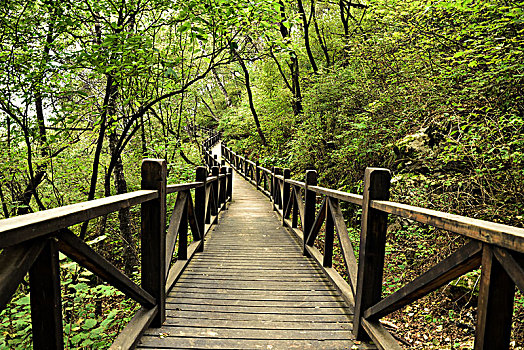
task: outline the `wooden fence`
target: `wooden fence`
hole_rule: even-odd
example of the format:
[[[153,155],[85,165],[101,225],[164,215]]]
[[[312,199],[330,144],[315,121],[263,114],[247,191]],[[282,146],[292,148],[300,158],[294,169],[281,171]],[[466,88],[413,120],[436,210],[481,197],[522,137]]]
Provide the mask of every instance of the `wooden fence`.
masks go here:
[[[63,349],[63,333],[59,261],[58,256],[59,251],[119,290],[142,306],[113,344],[111,349],[127,349],[135,345],[143,331],[150,325],[160,327],[165,319],[165,304],[166,294],[174,284],[193,255],[204,248],[203,238],[217,219],[218,214],[231,199],[232,169],[215,167],[197,167],[195,182],[167,186],[167,163],[162,159],[144,159],[141,167],[142,189],[138,191],[80,203],[6,219],[0,221],[0,247],[3,251],[0,256],[0,310],[4,309],[19,285],[29,272],[29,278],[33,344],[35,349]],[[139,286],[74,234],[68,227],[141,203],[141,283]],[[166,196],[178,193],[172,214],[167,217]],[[204,142],[210,148],[219,138],[214,135]],[[192,242],[188,242],[188,226],[191,230]],[[177,260],[171,265],[176,246]]]
[[[381,324],[379,319],[413,302],[466,273],[482,266],[475,338],[475,349],[507,349],[510,342],[515,286],[524,292],[524,229],[389,201],[390,171],[382,168],[367,168],[364,177],[364,187],[362,196],[317,186],[317,172],[313,170],[306,171],[304,182],[290,179],[290,170],[276,167],[268,169],[236,153],[222,143],[222,155],[232,167],[270,198],[284,225],[290,228],[303,243],[303,252],[314,259],[339,289],[347,302],[355,308],[353,332],[358,339],[372,338],[375,343],[385,349],[399,349],[399,344]],[[382,297],[383,276],[388,215],[395,215],[468,237],[469,242],[408,284],[386,297]],[[357,262],[340,206],[341,201],[362,207],[359,258]],[[332,267],[333,245],[335,231],[338,238],[349,281],[345,281]],[[324,254],[314,247],[314,243],[321,228],[325,222]]]

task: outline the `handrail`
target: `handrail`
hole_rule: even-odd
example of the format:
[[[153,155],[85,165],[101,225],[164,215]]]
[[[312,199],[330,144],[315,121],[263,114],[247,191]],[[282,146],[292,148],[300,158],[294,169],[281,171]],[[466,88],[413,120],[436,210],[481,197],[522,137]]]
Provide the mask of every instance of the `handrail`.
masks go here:
[[[29,271],[34,348],[63,348],[63,333],[58,252],[62,252],[76,262],[142,305],[129,324],[114,342],[112,349],[127,349],[134,346],[143,332],[150,324],[156,327],[161,326],[165,319],[165,297],[193,256],[204,248],[204,237],[216,223],[218,215],[231,199],[232,174],[229,168],[213,166],[209,175],[206,167],[197,167],[195,182],[167,185],[167,164],[163,159],[145,159],[142,163],[142,190],[61,207],[11,218],[0,221],[0,276],[0,311],[5,307]],[[141,211],[141,284],[138,285],[74,234],[67,227],[139,204],[143,205]],[[166,231],[166,194],[178,193],[169,226]],[[219,134],[214,134],[204,141],[204,152],[219,140]],[[189,226],[194,241],[188,245]],[[176,245],[177,260],[171,265]],[[194,189],[194,200],[191,194]]]
[[[415,301],[464,274],[482,265],[475,343],[475,349],[508,349],[511,327],[515,286],[524,292],[524,229],[506,225],[389,201],[389,190],[391,175],[388,169],[367,168],[365,172],[363,196],[318,186],[316,171],[308,170],[304,182],[289,179],[290,170],[273,167],[269,170],[246,158],[239,156],[222,143],[222,153],[227,162],[244,177],[270,198],[274,209],[282,218],[283,225],[289,228],[304,244],[304,254],[312,257],[337,287],[348,303],[355,306],[353,332],[358,340],[371,337],[376,344],[385,349],[400,349],[399,344],[380,323],[379,319]],[[472,240],[420,276],[384,299],[381,295],[388,213],[468,237]],[[360,244],[358,265],[338,200],[362,206]],[[338,237],[342,255],[349,278],[349,284],[332,268],[333,240],[335,231]],[[325,224],[324,255],[313,245],[324,222]],[[316,210],[317,196],[323,198],[320,208]],[[261,186],[262,180],[270,182],[268,186]]]
[[[28,240],[43,236],[69,226],[114,212],[120,209],[129,207],[149,201],[158,197],[157,191],[147,190],[142,190],[133,192],[65,206],[5,219],[0,221],[0,248],[4,248],[10,246],[21,243]]]

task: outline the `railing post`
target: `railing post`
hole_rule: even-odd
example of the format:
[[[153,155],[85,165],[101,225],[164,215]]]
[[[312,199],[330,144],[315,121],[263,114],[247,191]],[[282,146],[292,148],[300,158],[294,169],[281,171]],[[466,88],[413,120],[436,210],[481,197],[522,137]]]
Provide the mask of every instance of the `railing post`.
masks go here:
[[[152,327],[160,327],[165,320],[165,308],[166,254],[166,237],[165,233],[166,223],[166,189],[167,165],[165,160],[157,159],[144,159],[142,163],[141,173],[142,179],[141,188],[145,190],[158,190],[158,198],[147,202],[143,203],[141,207],[141,264],[142,268],[141,279],[142,287],[153,296],[156,300],[158,308],[158,312],[152,322]]]
[[[177,260],[187,260],[187,254],[188,232],[188,212],[187,205],[188,204],[184,203],[184,207],[182,213],[180,224],[178,232],[178,249]],[[190,198],[190,191],[186,191],[188,198]],[[166,261],[166,265],[169,266],[170,261]],[[168,257],[169,260],[172,257]]]
[[[224,177],[219,180],[220,185],[219,188],[219,203],[221,204],[221,208],[225,210],[226,204],[226,191],[227,179],[227,175],[226,171],[227,171],[226,167],[221,167],[220,170],[220,175],[224,175]]]
[[[201,242],[197,251],[202,252],[204,248],[205,221],[206,213],[206,190],[207,168],[203,166],[196,167],[196,173],[195,182],[203,182],[203,186],[195,188],[194,198],[195,196],[194,203],[195,203],[194,208],[197,225],[199,229],[201,237]]]
[[[260,183],[259,185],[260,179],[260,175],[259,162],[257,159],[255,162],[255,180],[257,191],[260,187]]]
[[[218,161],[218,155],[214,154],[216,155],[213,155],[213,166],[218,166],[221,164]]]
[[[227,176],[228,180],[227,183],[227,187],[226,191],[227,193],[227,197],[229,197],[229,201],[233,200],[232,199],[232,194],[233,174],[232,169],[233,168],[229,167],[227,169]]]
[[[219,173],[219,169],[216,165],[211,168],[211,176],[216,177],[218,177],[212,182],[214,182],[212,190],[213,190],[214,202],[212,203],[212,207],[211,214],[213,215],[217,215],[218,213],[219,197],[218,199],[219,193],[219,178],[218,180]]]
[[[64,349],[63,338],[62,307],[61,300],[60,275],[58,253],[55,238],[47,239],[45,246],[29,271],[31,301],[31,312],[33,343],[34,349]]]
[[[306,246],[307,239],[313,225],[315,218],[316,197],[316,193],[313,191],[308,189],[309,186],[317,186],[317,172],[314,170],[307,170],[305,180],[305,197],[304,218],[304,222],[302,223],[303,231],[303,253],[305,256],[309,256]]]
[[[287,168],[283,170],[283,179],[284,177],[283,183],[282,204],[283,211],[282,220],[282,224],[285,225],[285,219],[287,219],[286,215],[285,214],[290,198],[290,184],[286,183],[286,179],[290,179],[290,169]]]
[[[273,210],[275,210],[274,199],[275,198],[274,194],[275,184],[274,186],[275,180],[275,168],[273,165],[271,168],[271,172],[270,191],[270,201],[272,202],[272,206]]]
[[[357,339],[367,339],[367,335],[362,325],[361,320],[365,310],[382,299],[381,298],[387,225],[387,213],[381,212],[370,207],[371,200],[388,200],[391,176],[390,170],[381,168],[367,168],[365,169],[361,222],[361,229],[357,285],[355,301],[354,327],[353,332]]]
[[[515,284],[506,271],[495,257],[491,248],[488,244],[484,244],[482,259],[481,279],[480,283],[477,313],[477,320],[475,340],[475,350],[501,349],[508,349],[511,335],[511,330],[515,289]]]
[[[338,201],[338,199],[329,199],[328,197],[325,207],[326,214],[325,215],[326,220],[325,225],[324,253],[323,262],[323,267],[332,267],[333,246],[334,238],[334,223],[333,218],[330,212],[330,207],[329,200]]]

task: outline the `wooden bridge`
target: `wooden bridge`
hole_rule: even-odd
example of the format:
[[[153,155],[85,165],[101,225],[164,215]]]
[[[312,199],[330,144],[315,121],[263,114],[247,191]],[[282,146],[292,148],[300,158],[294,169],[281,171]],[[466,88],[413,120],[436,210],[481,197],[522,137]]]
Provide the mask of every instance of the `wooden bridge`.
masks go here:
[[[237,154],[223,144],[217,144],[220,136],[214,135],[202,143],[206,167],[197,167],[195,182],[166,186],[166,163],[161,160],[144,160],[142,167],[142,190],[130,193],[30,214],[0,221],[0,310],[4,308],[28,272],[30,281],[33,342],[35,349],[63,349],[63,336],[58,251],[63,253],[143,305],[112,345],[112,349],[146,348],[169,349],[400,349],[399,342],[379,323],[381,318],[424,296],[469,271],[482,265],[475,343],[475,349],[504,349],[509,347],[515,287],[524,290],[524,229],[464,217],[406,205],[389,201],[390,172],[385,169],[368,168],[365,175],[363,196],[316,186],[316,171],[307,171],[304,182],[292,180],[288,169],[267,169]],[[469,242],[425,273],[389,296],[382,298],[382,280],[388,215],[396,215],[469,237]],[[137,285],[73,234],[67,227],[128,207],[141,204],[141,285]],[[362,207],[360,247],[357,262],[340,207],[340,200]],[[331,265],[336,234],[348,276],[347,283]],[[314,245],[322,226],[324,233],[322,254]],[[166,196],[177,193],[173,211],[167,211]]]

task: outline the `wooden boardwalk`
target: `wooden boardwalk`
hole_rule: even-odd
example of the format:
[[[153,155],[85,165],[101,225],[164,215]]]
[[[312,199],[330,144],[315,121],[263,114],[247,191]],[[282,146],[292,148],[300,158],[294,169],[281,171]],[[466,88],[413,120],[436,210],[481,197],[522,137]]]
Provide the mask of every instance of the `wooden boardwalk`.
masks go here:
[[[353,343],[352,326],[352,308],[345,303],[339,293],[313,261],[303,256],[300,245],[282,226],[266,197],[238,175],[234,174],[233,200],[229,208],[221,217],[219,223],[207,237],[203,253],[197,253],[169,294],[166,307],[167,319],[162,328],[151,328],[146,331],[137,348],[178,349],[367,349],[375,347],[363,342]]]

